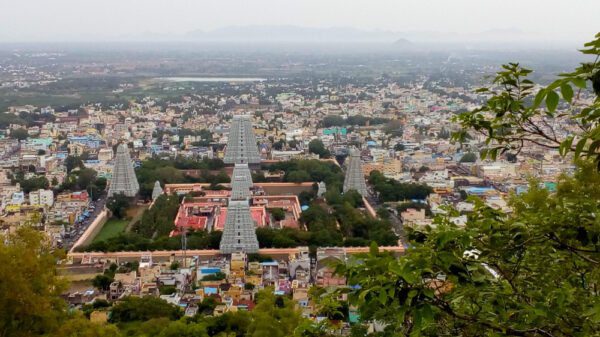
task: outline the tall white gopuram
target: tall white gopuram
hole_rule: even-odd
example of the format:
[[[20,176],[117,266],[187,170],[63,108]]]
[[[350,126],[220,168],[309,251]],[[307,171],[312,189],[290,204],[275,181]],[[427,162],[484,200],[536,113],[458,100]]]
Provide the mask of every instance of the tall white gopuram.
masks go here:
[[[109,188],[108,195],[110,197],[116,194],[122,193],[128,197],[135,197],[139,191],[139,184],[137,180],[128,148],[126,144],[121,143],[117,148],[117,152],[113,169],[112,176]]]
[[[355,190],[360,193],[364,197],[368,197],[368,192],[361,163],[360,152],[354,149],[350,151],[350,156],[345,176],[343,187],[343,192],[346,192],[350,190]]]

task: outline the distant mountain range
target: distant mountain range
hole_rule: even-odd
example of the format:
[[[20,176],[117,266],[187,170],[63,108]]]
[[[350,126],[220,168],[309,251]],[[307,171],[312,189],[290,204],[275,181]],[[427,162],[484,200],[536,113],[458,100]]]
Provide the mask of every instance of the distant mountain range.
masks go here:
[[[321,28],[304,27],[288,25],[272,26],[256,26],[230,26],[208,31],[197,30],[189,32],[184,37],[197,40],[224,41],[250,41],[273,42],[378,42],[391,42],[398,38],[398,35],[392,32],[382,31],[367,31],[354,28],[341,27]]]
[[[539,44],[550,43],[573,42],[572,40],[557,38],[552,41],[546,41],[538,34],[526,32],[516,29],[498,29],[466,34],[462,34],[451,32],[423,31],[406,31],[402,32],[381,30],[366,30],[349,27],[340,27],[320,28],[289,25],[251,25],[247,26],[230,26],[207,31],[203,30],[196,30],[177,35],[148,33],[136,37],[128,36],[123,39],[139,39],[149,41],[189,41],[212,42],[237,42],[294,43],[326,43],[335,42],[346,43],[350,42],[373,43],[388,43],[407,49],[417,49],[424,44],[440,43],[451,44],[496,44],[500,43],[521,44],[534,43]]]

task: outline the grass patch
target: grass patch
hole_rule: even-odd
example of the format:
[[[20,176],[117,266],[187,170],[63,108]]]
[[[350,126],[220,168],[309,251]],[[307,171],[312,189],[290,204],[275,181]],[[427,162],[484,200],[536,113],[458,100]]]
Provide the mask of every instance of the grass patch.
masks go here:
[[[99,233],[96,236],[92,242],[96,242],[105,240],[110,238],[115,237],[124,232],[129,222],[128,220],[122,219],[110,218],[103,226]]]

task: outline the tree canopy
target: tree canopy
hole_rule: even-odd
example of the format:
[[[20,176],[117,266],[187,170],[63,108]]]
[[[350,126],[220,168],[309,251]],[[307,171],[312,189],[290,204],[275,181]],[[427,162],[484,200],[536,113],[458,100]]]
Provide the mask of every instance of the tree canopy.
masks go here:
[[[501,334],[524,336],[589,336],[600,334],[599,291],[597,287],[600,281],[600,226],[593,215],[599,212],[600,174],[589,164],[580,168],[574,177],[562,176],[556,194],[552,194],[534,181],[526,193],[511,198],[512,214],[504,214],[478,201],[465,228],[457,227],[446,217],[436,218],[436,228],[409,229],[410,250],[399,259],[390,254],[373,251],[368,255],[356,257],[361,263],[340,266],[338,271],[348,277],[349,284],[358,285],[359,289],[350,291],[350,301],[359,307],[362,320],[374,319],[389,324],[386,329],[389,333],[428,335],[495,336]]]
[[[42,240],[44,234],[27,227],[19,227],[15,233],[7,236],[0,235],[0,305],[0,336],[28,336],[50,332],[58,327],[66,312],[66,304],[59,296],[66,288],[66,283],[56,275],[55,265],[56,259],[60,256],[58,252],[53,251],[48,243]]]
[[[390,178],[386,178],[381,172],[375,170],[370,173],[368,181],[374,188],[379,198],[382,202],[395,201],[401,201],[414,199],[425,200],[429,194],[433,192],[432,188],[424,184],[408,183],[402,183]]]
[[[596,216],[600,210],[600,173],[598,169],[598,123],[600,119],[599,76],[600,37],[599,33],[582,52],[596,56],[596,61],[585,64],[534,94],[534,83],[523,77],[531,72],[515,64],[505,65],[494,81],[498,89],[483,107],[460,115],[457,119],[465,128],[453,136],[459,140],[473,130],[487,136],[487,146],[480,156],[494,158],[497,154],[519,152],[523,146],[533,143],[545,148],[556,149],[562,154],[572,153],[577,160],[577,171],[571,176],[563,174],[558,180],[556,193],[542,188],[539,181],[532,180],[526,193],[509,197],[510,214],[494,209],[477,198],[472,199],[475,207],[463,228],[449,220],[457,211],[435,217],[435,227],[408,228],[409,243],[406,254],[398,258],[389,253],[379,252],[376,246],[372,246],[370,253],[354,257],[352,262],[338,265],[337,272],[345,276],[353,287],[342,291],[348,294],[350,303],[357,306],[363,321],[376,320],[386,326],[382,336],[408,335],[495,336],[600,336],[600,224]],[[581,132],[559,139],[551,129],[538,125],[548,118],[566,119],[565,123],[579,124]],[[565,114],[557,112],[561,94],[565,109],[588,87],[590,81],[597,96],[589,106],[578,106],[577,113]],[[575,95],[573,86],[581,90]]]
[[[533,144],[558,151],[562,155],[573,154],[575,158],[591,158],[600,166],[600,100],[598,96],[600,92],[600,32],[593,41],[585,44],[582,53],[591,56],[593,61],[583,63],[572,72],[560,74],[558,79],[536,91],[537,85],[527,77],[533,72],[517,63],[511,63],[503,66],[494,79],[491,86],[478,89],[476,92],[493,95],[483,106],[474,110],[461,113],[455,119],[463,129],[453,134],[453,140],[465,141],[471,132],[479,134],[486,138],[486,145],[479,155],[483,158],[496,158],[498,154],[510,153],[517,154],[526,146]],[[548,125],[549,120],[559,121],[566,126],[572,126],[568,132],[558,132]],[[596,94],[591,104],[585,104],[585,97]]]
[[[331,156],[331,155],[330,151],[326,149],[323,143],[320,139],[314,139],[309,142],[309,152],[312,153],[319,155],[320,158],[327,158]]]

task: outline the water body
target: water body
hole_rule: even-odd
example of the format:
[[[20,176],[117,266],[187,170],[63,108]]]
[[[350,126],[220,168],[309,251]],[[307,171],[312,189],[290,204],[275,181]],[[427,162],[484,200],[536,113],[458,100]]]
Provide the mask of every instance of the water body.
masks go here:
[[[257,82],[266,81],[266,78],[244,77],[162,77],[156,79],[158,80],[172,82]]]

